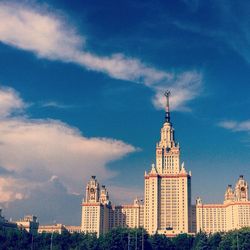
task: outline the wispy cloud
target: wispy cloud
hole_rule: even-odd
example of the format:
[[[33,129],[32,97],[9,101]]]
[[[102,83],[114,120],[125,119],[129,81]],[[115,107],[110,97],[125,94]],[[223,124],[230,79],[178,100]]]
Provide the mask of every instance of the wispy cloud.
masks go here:
[[[13,172],[15,171],[11,171],[5,168],[0,166],[0,175],[7,176],[11,176],[16,173]]]
[[[18,113],[22,112],[26,105],[23,101],[19,96],[19,95],[14,89],[6,87],[0,87],[0,118],[2,118],[8,116],[13,115],[13,113]]]
[[[174,109],[180,109],[184,110],[188,101],[196,97],[200,93],[199,88],[201,84],[201,77],[197,78],[198,73],[194,71],[190,71],[181,73],[170,72],[156,69],[153,67],[142,62],[136,58],[131,58],[121,53],[104,56],[100,56],[86,51],[86,38],[78,34],[75,28],[74,28],[59,15],[54,14],[54,12],[36,5],[29,6],[15,2],[4,2],[0,3],[0,41],[11,46],[21,49],[33,52],[38,56],[52,60],[60,60],[66,62],[73,62],[87,69],[104,73],[114,78],[139,83],[149,87],[157,94],[154,99],[154,103],[158,108],[163,106],[158,104],[162,102],[159,93],[166,88],[171,88],[175,102]],[[179,83],[178,78],[182,82],[185,76],[185,84]]]
[[[244,131],[246,132],[250,132],[250,120],[242,121],[226,120],[224,121],[222,121],[218,123],[218,127],[219,126],[226,129],[230,130],[234,132]]]
[[[7,178],[4,179],[0,177],[0,191],[2,196],[1,187],[5,187],[4,194],[5,195],[0,197],[7,202],[0,203],[0,204],[4,209],[4,214],[6,218],[19,219],[23,217],[24,213],[29,214],[34,214],[38,216],[40,223],[47,223],[62,222],[66,224],[80,225],[80,217],[81,209],[79,205],[82,199],[82,195],[76,195],[68,192],[67,189],[58,177],[53,176],[53,177],[43,182],[33,186],[26,180],[22,180]],[[28,194],[27,197],[23,197],[24,190]],[[62,211],[59,214],[58,211]],[[8,201],[12,200],[12,202]]]
[[[143,193],[143,189],[134,187],[124,187],[113,185],[112,185],[108,187],[108,190],[110,194],[111,199],[114,201],[115,201],[116,206],[118,204],[131,204],[135,198],[142,199],[143,199],[144,195]]]
[[[83,185],[91,175],[98,173],[102,180],[106,180],[114,176],[117,172],[109,170],[106,166],[110,162],[119,159],[130,153],[135,152],[137,149],[133,146],[119,140],[107,138],[94,137],[90,138],[83,136],[79,130],[64,123],[58,120],[36,119],[31,119],[26,116],[17,115],[11,111],[18,109],[22,110],[25,115],[24,107],[25,103],[14,89],[6,88],[0,88],[0,102],[2,97],[8,96],[8,101],[4,112],[0,112],[0,166],[5,166],[0,168],[0,202],[8,202],[17,199],[22,199],[27,198],[33,189],[44,185],[53,176],[57,176],[70,193],[80,193]]]
[[[0,203],[5,204],[3,203],[8,203],[9,201],[20,200],[27,198],[27,193],[28,187],[27,189],[27,184],[25,181],[8,176],[6,177],[5,175],[4,177],[0,176],[0,194],[1,196]]]
[[[173,81],[174,83],[170,86],[168,88],[171,92],[172,93],[171,100],[171,109],[183,111],[190,111],[190,108],[185,105],[188,102],[194,99],[200,94],[201,90],[202,75],[196,72],[185,72],[185,73],[178,75]],[[156,90],[156,94],[153,100],[155,107],[160,108],[164,108],[165,106],[165,98],[163,95],[164,92],[166,87],[163,85],[164,86],[159,86],[155,88]]]
[[[209,22],[209,25],[189,19],[181,20],[174,20],[173,23],[177,28],[193,33],[199,34],[208,38],[218,41],[236,52],[250,64],[250,35],[249,31],[250,27],[249,20],[249,11],[250,5],[249,1],[241,1],[237,3],[237,8],[235,8],[235,1],[216,1],[211,7],[211,9],[209,9],[205,1],[201,1],[195,0],[193,1],[181,0],[187,4],[185,5],[194,12],[201,12],[206,9],[208,16],[211,16],[211,22]]]
[[[55,101],[46,101],[48,102],[44,102],[40,103],[40,106],[44,108],[52,108],[65,109],[75,107],[72,105],[70,105],[59,103]]]
[[[32,51],[38,56],[53,59],[57,59],[67,61],[67,60],[71,61],[75,54],[84,43],[84,37],[77,35],[73,28],[69,27],[66,22],[64,22],[62,18],[54,15],[46,9],[42,9],[40,6],[32,4],[31,6],[27,4],[23,4],[11,1],[5,1],[0,3],[0,18],[1,22],[0,27],[0,38],[2,42],[21,49]]]

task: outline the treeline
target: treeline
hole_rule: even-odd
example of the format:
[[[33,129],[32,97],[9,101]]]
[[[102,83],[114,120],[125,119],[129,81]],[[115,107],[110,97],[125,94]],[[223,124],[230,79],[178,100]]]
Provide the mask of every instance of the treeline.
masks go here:
[[[169,238],[163,235],[156,234],[152,236],[149,236],[144,229],[128,229],[120,228],[114,229],[98,238],[95,234],[89,234],[77,233],[71,234],[67,232],[63,232],[62,234],[52,233],[54,234],[46,233],[38,234],[33,236],[24,230],[7,230],[0,227],[0,250],[25,250],[29,249],[34,250],[97,250],[165,250],[218,250],[239,250],[250,250],[250,228],[244,228],[239,230],[231,231],[227,233],[219,233],[208,235],[204,233],[199,233],[195,236],[191,236],[186,234],[181,234],[173,238]]]

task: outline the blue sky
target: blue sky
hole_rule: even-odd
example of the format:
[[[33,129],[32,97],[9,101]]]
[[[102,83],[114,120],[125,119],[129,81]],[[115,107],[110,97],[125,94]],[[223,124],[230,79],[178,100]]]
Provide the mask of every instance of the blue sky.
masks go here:
[[[143,196],[144,171],[149,169],[155,158],[155,147],[164,118],[164,99],[162,94],[166,88],[172,91],[171,101],[172,119],[181,148],[182,159],[187,169],[192,171],[192,197],[201,196],[205,202],[222,202],[226,184],[234,184],[241,173],[249,182],[250,152],[250,113],[249,108],[250,50],[249,19],[250,5],[244,1],[165,1],[70,1],[63,0],[38,1],[0,1],[0,132],[1,136],[0,155],[0,183],[1,203],[6,217],[18,218],[27,213],[37,214],[43,224],[56,221],[68,224],[80,224],[80,203],[85,191],[85,185],[90,175],[96,175],[99,181],[108,186],[113,203],[131,202],[136,195]]]

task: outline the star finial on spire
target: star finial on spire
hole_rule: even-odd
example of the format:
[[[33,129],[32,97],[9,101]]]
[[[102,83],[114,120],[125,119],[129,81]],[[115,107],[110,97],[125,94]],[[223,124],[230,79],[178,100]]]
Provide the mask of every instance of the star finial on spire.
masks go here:
[[[165,122],[170,122],[170,113],[169,102],[169,98],[171,93],[168,89],[167,91],[165,91],[164,95],[166,98],[166,103],[165,118]]]

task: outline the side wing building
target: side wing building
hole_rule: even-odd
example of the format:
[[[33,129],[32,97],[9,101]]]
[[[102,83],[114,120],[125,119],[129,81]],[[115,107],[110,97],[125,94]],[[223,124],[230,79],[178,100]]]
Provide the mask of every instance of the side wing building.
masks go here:
[[[242,174],[236,183],[235,187],[233,190],[232,185],[228,185],[225,193],[224,204],[203,204],[200,198],[197,199],[196,204],[196,214],[197,232],[202,231],[207,233],[224,232],[231,230],[237,229],[250,226],[250,203],[248,193],[248,184],[244,179]]]

